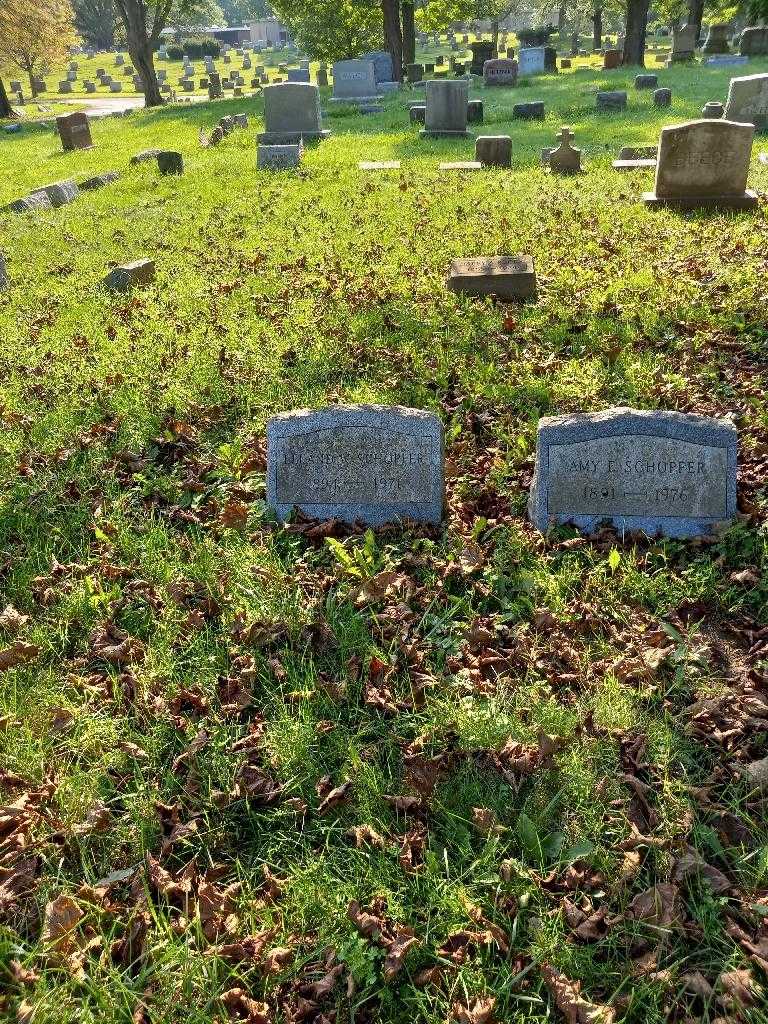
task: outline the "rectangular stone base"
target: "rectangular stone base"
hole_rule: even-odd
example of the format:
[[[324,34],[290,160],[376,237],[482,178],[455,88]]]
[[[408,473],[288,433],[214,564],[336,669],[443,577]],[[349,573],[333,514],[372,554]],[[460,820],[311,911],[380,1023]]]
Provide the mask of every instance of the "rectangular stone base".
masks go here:
[[[757,206],[757,194],[751,190],[746,190],[742,195],[659,197],[654,192],[643,193],[642,199],[646,206],[653,208],[662,207],[684,210],[707,209],[730,210],[751,210]]]
[[[625,160],[619,159],[612,162],[612,165],[615,170],[622,171],[627,171],[647,169],[651,169],[657,167],[657,159],[627,159]]]
[[[423,138],[468,138],[470,134],[467,130],[461,131],[452,131],[442,130],[422,129],[419,134]]]
[[[258,142],[265,145],[295,145],[302,141],[306,143],[321,141],[331,136],[330,130],[323,130],[318,132],[263,132],[258,135]]]

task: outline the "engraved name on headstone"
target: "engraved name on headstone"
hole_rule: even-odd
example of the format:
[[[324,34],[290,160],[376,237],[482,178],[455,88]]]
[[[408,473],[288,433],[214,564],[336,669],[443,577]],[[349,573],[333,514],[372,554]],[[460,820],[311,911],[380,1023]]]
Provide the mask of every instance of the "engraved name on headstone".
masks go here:
[[[317,519],[335,518],[374,525],[406,518],[435,523],[442,520],[444,496],[444,445],[442,424],[436,415],[425,411],[395,406],[359,405],[331,407],[319,410],[297,410],[270,418],[267,427],[267,498],[281,520],[289,517],[294,507]]]
[[[662,129],[654,193],[644,193],[643,199],[648,206],[670,206],[684,209],[702,207],[733,209],[751,209],[758,203],[755,193],[746,189],[754,131],[753,125],[720,120],[705,119]]]
[[[589,533],[605,520],[620,530],[642,530],[652,536],[658,533],[676,538],[707,534],[714,525],[730,520],[736,513],[737,432],[730,422],[700,415],[615,408],[600,413],[544,418],[539,421],[535,473],[529,501],[529,516],[542,532],[552,525],[569,523]]]

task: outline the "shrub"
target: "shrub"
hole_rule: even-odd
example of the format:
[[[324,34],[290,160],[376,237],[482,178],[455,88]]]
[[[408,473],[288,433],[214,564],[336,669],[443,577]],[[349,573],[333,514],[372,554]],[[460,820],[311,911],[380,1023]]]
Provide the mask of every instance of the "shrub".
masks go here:
[[[170,60],[182,60],[185,55],[192,59],[199,59],[204,56],[219,57],[221,52],[220,43],[212,37],[192,37],[183,39],[181,43],[173,43],[167,46],[167,53]]]
[[[518,30],[516,34],[520,44],[524,46],[545,46],[549,43],[549,38],[554,31],[554,26],[550,25],[536,28],[522,30]]]

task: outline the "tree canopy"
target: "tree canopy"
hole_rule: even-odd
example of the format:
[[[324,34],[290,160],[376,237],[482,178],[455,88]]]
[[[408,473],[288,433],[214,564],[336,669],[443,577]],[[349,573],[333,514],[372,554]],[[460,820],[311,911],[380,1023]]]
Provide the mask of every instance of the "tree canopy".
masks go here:
[[[32,80],[43,64],[56,64],[66,56],[68,46],[76,42],[73,20],[73,11],[68,0],[48,0],[43,4],[36,0],[4,0],[0,6],[0,65],[16,68],[28,75],[33,93]]]
[[[338,60],[352,58],[383,43],[381,6],[368,0],[272,0],[271,5],[275,13],[288,27],[301,50],[316,59],[332,62]]]

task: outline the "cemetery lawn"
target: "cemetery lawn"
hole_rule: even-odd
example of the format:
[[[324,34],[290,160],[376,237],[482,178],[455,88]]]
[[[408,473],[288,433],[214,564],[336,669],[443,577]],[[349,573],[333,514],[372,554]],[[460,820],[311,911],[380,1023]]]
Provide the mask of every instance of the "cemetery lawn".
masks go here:
[[[0,217],[0,241],[13,283],[0,297],[0,571],[0,1017],[48,1022],[371,1021],[545,1022],[768,1021],[768,778],[768,609],[766,472],[768,468],[766,166],[754,160],[749,183],[762,197],[754,214],[680,214],[643,208],[652,173],[616,174],[609,165],[621,145],[655,144],[660,126],[694,117],[708,99],[724,99],[732,69],[660,69],[674,96],[672,111],[657,111],[625,72],[580,72],[487,93],[484,133],[513,135],[514,170],[441,177],[438,161],[472,159],[473,142],[422,141],[407,123],[406,92],[373,118],[330,110],[331,139],[307,151],[301,172],[256,172],[257,99],[161,110],[93,123],[94,150],[64,155],[50,129],[28,125],[0,140],[0,206],[44,183],[116,169],[121,181],[55,212]],[[538,417],[618,405],[733,416],[740,434],[739,519],[710,540],[688,542],[533,532],[525,513]],[[395,403],[437,411],[446,427],[448,512],[445,530],[393,527],[370,532],[302,521],[279,527],[265,508],[265,422],[274,412],[341,401]],[[523,252],[535,256],[540,301],[520,307],[454,297],[441,284],[452,257]],[[587,173],[565,180],[543,174],[537,156],[563,123],[573,125]],[[115,297],[99,285],[111,266],[144,257],[157,260],[157,285]],[[152,145],[184,152],[186,175],[162,179],[152,163],[129,169],[130,155]],[[252,126],[203,151],[197,132],[233,110],[251,112]],[[626,115],[593,112],[599,83],[630,90]],[[545,123],[511,122],[513,101],[545,99]],[[359,160],[402,159],[401,172],[362,175]]]

